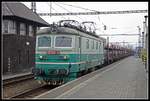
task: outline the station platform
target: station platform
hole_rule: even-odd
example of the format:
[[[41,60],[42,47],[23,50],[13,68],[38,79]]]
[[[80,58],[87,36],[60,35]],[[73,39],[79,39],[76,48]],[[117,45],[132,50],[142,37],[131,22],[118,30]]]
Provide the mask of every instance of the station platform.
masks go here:
[[[63,85],[59,87],[44,93],[40,95],[35,97],[34,99],[131,99],[148,99],[148,72],[146,72],[144,65],[140,59],[133,56],[131,56],[112,64],[105,67],[99,70],[93,72],[89,74],[79,78],[75,80]]]

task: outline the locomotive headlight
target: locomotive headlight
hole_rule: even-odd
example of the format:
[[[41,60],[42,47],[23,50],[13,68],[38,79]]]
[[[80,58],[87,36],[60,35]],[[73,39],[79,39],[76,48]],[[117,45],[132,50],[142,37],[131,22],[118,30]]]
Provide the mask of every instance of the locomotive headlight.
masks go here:
[[[48,59],[47,58],[46,56],[39,56],[39,59],[44,60]]]
[[[41,59],[43,59],[43,56],[38,57]]]
[[[68,59],[69,57],[68,56],[64,56],[64,59]]]

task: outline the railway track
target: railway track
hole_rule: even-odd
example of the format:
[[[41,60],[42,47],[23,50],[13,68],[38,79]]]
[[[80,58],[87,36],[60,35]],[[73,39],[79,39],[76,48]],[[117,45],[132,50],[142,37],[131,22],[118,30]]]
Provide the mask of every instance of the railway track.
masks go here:
[[[19,94],[12,97],[11,96],[12,99],[16,98],[14,99],[19,98],[19,99],[22,98],[26,98],[24,99],[32,98],[43,93],[53,89],[58,86],[53,86],[43,85],[42,86],[26,91],[25,91]]]
[[[21,93],[32,89],[36,87],[38,87],[41,85],[37,84],[37,83],[34,79],[34,75],[32,74],[27,74],[29,75],[25,75],[21,76],[8,79],[3,80],[3,98],[9,99],[15,96],[20,94]]]
[[[4,79],[3,82],[3,86],[9,85],[15,83],[22,81],[24,81],[28,79],[33,79],[34,77],[34,75],[32,74],[28,74],[26,75],[20,76],[7,79]]]
[[[12,79],[7,79],[3,80],[3,98],[6,99],[13,99],[20,98],[18,99],[23,98],[33,98],[33,97],[43,93],[56,87],[57,86],[49,86],[38,84],[36,80],[34,80],[34,76],[33,74],[29,74],[27,75],[22,76],[11,78]]]

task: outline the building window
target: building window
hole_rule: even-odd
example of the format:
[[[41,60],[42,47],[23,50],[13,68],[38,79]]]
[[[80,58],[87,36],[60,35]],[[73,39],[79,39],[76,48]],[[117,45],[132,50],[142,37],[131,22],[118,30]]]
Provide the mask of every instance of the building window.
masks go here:
[[[33,36],[34,35],[33,26],[29,25],[29,36]]]
[[[41,30],[40,29],[40,27],[37,27],[37,31]]]
[[[8,34],[16,34],[16,21],[10,20],[3,20],[3,26],[2,24],[3,28],[2,26],[3,30],[3,33]]]
[[[14,34],[16,34],[16,22],[14,21],[9,21],[9,33]]]
[[[37,31],[37,27],[33,26],[32,25],[33,33],[33,35],[34,37]]]
[[[8,33],[9,27],[8,22],[9,24],[9,20],[4,20],[3,23],[3,33]]]
[[[20,35],[25,35],[26,33],[26,27],[24,23],[20,23]]]
[[[87,39],[86,42],[86,48],[89,49],[89,39]]]

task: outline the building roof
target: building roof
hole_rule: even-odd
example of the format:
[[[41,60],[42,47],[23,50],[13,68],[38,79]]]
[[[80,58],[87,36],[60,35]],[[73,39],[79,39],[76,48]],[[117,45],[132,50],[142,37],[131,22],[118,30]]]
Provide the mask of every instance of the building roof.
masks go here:
[[[35,13],[30,9],[23,4],[19,2],[2,2],[2,15],[5,16],[14,16],[29,20],[40,24],[44,26],[48,26],[49,24],[45,21],[37,14]]]

